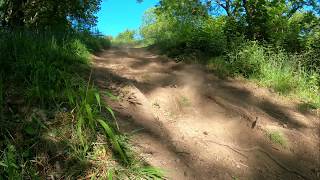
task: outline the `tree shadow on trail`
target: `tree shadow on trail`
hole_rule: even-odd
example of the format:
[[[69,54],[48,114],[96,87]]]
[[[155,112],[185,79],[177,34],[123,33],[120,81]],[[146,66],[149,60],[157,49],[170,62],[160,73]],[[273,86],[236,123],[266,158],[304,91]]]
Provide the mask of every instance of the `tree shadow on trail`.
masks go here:
[[[290,128],[295,129],[306,128],[310,128],[304,123],[302,123],[300,119],[292,114],[288,108],[270,101],[264,98],[260,98],[253,95],[249,90],[241,88],[237,88],[233,86],[228,83],[227,84],[223,83],[219,83],[217,86],[224,91],[217,92],[220,97],[225,101],[232,105],[230,111],[234,106],[243,108],[248,111],[252,110],[257,112],[257,116],[261,113],[268,115],[272,121],[276,122],[280,125],[286,125]],[[251,118],[254,120],[254,117]]]
[[[162,73],[166,73],[169,75],[158,78],[151,78],[152,84],[134,79],[128,78],[123,80],[132,83],[145,93],[151,92],[160,87],[164,87],[176,84],[173,83],[179,83],[180,86],[185,86],[189,83],[191,84],[194,82],[186,82],[182,83],[177,81],[178,78],[184,78],[188,79],[188,75],[192,76],[196,74],[202,78],[204,82],[213,84],[220,91],[212,90],[220,94],[218,95],[233,105],[245,108],[254,109],[267,115],[274,121],[281,125],[285,125],[292,129],[309,128],[306,124],[300,121],[301,117],[297,117],[289,111],[295,111],[288,108],[263,98],[254,96],[251,91],[244,88],[240,88],[230,85],[234,82],[227,79],[218,79],[212,80],[207,78],[208,74],[212,74],[208,76],[215,76],[205,68],[198,65],[191,65],[196,69],[195,72],[186,70],[189,65],[181,63],[176,63],[156,54],[144,50],[146,49],[132,48],[134,49],[128,49],[124,52],[118,49],[117,51],[111,51],[109,56],[111,57],[114,55],[118,57],[134,59],[134,61],[126,65],[132,69],[139,70],[139,69],[152,73],[157,72]],[[184,72],[188,72],[182,77],[178,77],[177,72]],[[197,91],[203,94],[203,87]],[[107,63],[103,59],[98,62]],[[154,66],[150,66],[150,64],[155,64]],[[158,87],[154,85],[158,83]]]
[[[110,84],[115,84],[118,86],[123,87],[128,84],[134,85],[145,94],[151,93],[157,89],[164,87],[163,82],[172,82],[180,78],[187,79],[188,74],[197,76],[203,79],[204,82],[213,84],[213,88],[205,88],[202,86],[195,87],[197,93],[203,95],[203,100],[209,96],[218,97],[216,103],[230,112],[234,112],[235,114],[248,116],[251,123],[255,117],[261,114],[268,116],[270,120],[282,125],[285,124],[291,129],[309,128],[290,113],[288,108],[277,104],[266,99],[254,96],[252,92],[244,88],[240,88],[232,85],[233,81],[224,80],[213,78],[208,78],[207,73],[203,68],[195,67],[195,71],[187,71],[181,74],[177,73],[170,73],[170,76],[164,76],[160,78],[151,78],[151,83],[140,81],[134,78],[130,78],[117,72],[110,70],[107,65],[104,67],[95,67],[97,85],[102,89],[108,89]],[[134,119],[130,118],[126,110],[117,110],[117,116],[125,122],[130,121],[130,125],[129,129],[133,130],[139,128],[143,128],[143,133],[147,134],[155,141],[162,143],[169,152],[172,152],[172,157],[180,160],[194,178],[199,179],[214,178],[214,174],[220,174],[226,172],[232,175],[233,169],[223,164],[219,164],[212,162],[204,162],[199,164],[195,163],[190,163],[196,160],[189,154],[196,154],[202,152],[194,152],[178,153],[193,148],[183,147],[183,143],[179,145],[173,142],[172,134],[166,125],[156,124],[152,126],[147,123],[141,122],[141,119]],[[253,156],[247,165],[251,168],[250,179],[261,179],[278,177],[287,178],[299,178],[296,174],[288,172],[269,158],[266,159],[266,154],[259,152],[252,152]],[[298,169],[305,166],[305,162],[299,161],[291,155],[280,152],[275,152],[270,145],[265,141],[260,141],[256,140],[256,145],[264,148],[273,153],[275,157],[288,166],[293,166],[292,169]],[[151,63],[157,63],[155,58],[143,58],[131,55],[130,58],[135,59],[134,63],[128,64],[131,68],[138,69],[142,69]],[[167,70],[171,70],[175,72],[185,71],[190,65],[179,64],[167,66]],[[186,80],[178,83],[179,87],[187,86],[193,83]],[[263,166],[263,162],[267,163],[269,167],[269,171],[262,171],[258,166]],[[98,63],[111,63],[106,59],[101,59]],[[129,54],[127,53],[118,53],[124,58]],[[159,67],[166,64],[163,62],[159,62]],[[297,148],[296,152],[302,154],[303,152]],[[308,171],[304,168],[302,168],[303,174]],[[235,141],[241,142],[240,139],[235,139]],[[165,84],[165,86],[170,86],[170,83]],[[106,58],[112,58],[111,54]],[[150,119],[150,122],[154,122],[154,119]],[[227,147],[225,151],[231,151]],[[308,172],[306,176],[311,175]],[[109,81],[111,83],[106,85]],[[255,112],[253,115],[251,112]],[[273,174],[270,176],[267,174]]]

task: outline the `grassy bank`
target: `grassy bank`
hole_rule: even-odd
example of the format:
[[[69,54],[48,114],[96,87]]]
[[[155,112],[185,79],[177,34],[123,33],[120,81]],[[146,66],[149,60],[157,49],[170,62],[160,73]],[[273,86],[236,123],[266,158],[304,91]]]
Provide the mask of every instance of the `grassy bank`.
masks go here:
[[[320,108],[320,72],[316,64],[318,60],[315,56],[318,54],[311,52],[296,54],[291,54],[281,50],[281,48],[277,49],[260,45],[256,42],[249,42],[244,44],[237,49],[229,53],[225,56],[210,58],[206,63],[208,68],[213,70],[222,76],[241,76],[252,80],[263,86],[268,87],[283,95],[299,99],[303,102],[304,106],[313,109]]]
[[[155,169],[143,166],[140,162],[136,161],[126,142],[127,138],[116,132],[113,123],[114,114],[110,108],[100,100],[99,91],[95,88],[91,79],[90,54],[110,46],[110,41],[102,37],[94,36],[88,33],[71,32],[67,33],[18,31],[14,32],[2,31],[0,35],[0,112],[1,116],[0,123],[0,179],[37,179],[56,178],[60,179],[73,178],[107,178],[112,179],[116,177],[161,177],[161,172]],[[107,116],[101,115],[103,111],[107,112]]]

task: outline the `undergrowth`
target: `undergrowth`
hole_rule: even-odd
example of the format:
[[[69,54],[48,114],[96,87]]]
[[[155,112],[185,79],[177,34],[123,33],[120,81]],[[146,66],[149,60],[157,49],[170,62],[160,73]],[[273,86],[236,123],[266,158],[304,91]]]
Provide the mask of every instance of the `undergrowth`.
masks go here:
[[[110,46],[110,41],[102,37],[93,36],[89,33],[70,32],[66,33],[48,32],[39,33],[31,31],[1,31],[0,36],[0,120],[0,179],[42,179],[51,178],[55,179],[96,178],[116,178],[122,174],[122,168],[136,173],[127,174],[128,177],[163,177],[162,173],[157,169],[145,166],[134,158],[129,148],[126,148],[124,138],[116,130],[113,119],[115,118],[113,110],[101,101],[99,90],[95,88],[91,77],[89,54]],[[109,116],[102,116],[104,110]]]
[[[152,44],[152,43],[144,39],[138,38],[138,35],[136,31],[134,30],[130,30],[128,29],[123,32],[119,33],[116,37],[112,38],[111,39],[112,45],[116,47],[131,47],[136,48],[147,47],[147,46]]]
[[[313,68],[317,66],[310,67],[305,63],[307,58],[307,53],[298,55],[287,53],[281,50],[262,46],[255,42],[248,42],[241,46],[237,49],[229,53],[225,56],[217,57],[209,59],[206,63],[208,68],[215,71],[218,75],[223,76],[229,75],[230,76],[241,76],[255,81],[262,86],[268,87],[283,95],[294,97],[299,99],[304,102],[313,105],[311,107],[320,108],[320,70]]]

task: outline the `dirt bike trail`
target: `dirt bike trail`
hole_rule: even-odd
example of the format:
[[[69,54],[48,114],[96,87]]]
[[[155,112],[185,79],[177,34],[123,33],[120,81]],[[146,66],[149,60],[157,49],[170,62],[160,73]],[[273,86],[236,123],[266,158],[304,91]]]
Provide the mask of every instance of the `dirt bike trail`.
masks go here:
[[[178,63],[166,57],[150,51],[145,48],[112,48],[94,57],[93,69],[95,81],[101,91],[107,90],[120,97],[118,101],[114,101],[109,98],[104,98],[116,113],[121,131],[127,133],[133,132],[131,143],[138,154],[149,164],[166,170],[167,178],[175,180],[242,179],[320,179],[319,119],[315,114],[297,111],[298,102],[290,101],[281,97],[265,88],[261,88],[244,80],[234,79],[220,79],[201,65]],[[279,133],[283,139],[282,145],[270,140],[270,135],[275,132]]]

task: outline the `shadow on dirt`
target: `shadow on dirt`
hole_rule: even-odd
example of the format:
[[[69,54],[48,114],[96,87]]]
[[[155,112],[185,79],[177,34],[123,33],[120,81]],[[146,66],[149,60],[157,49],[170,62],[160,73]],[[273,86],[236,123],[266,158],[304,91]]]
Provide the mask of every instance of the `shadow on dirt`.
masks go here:
[[[95,67],[96,79],[97,85],[103,90],[111,89],[115,86],[122,88],[130,83],[135,86],[145,94],[147,94],[159,88],[174,85],[170,83],[182,78],[187,80],[181,81],[176,85],[182,87],[193,83],[199,94],[204,94],[203,98],[214,97],[218,97],[223,100],[216,103],[231,112],[235,112],[240,115],[249,114],[251,110],[266,114],[273,121],[281,125],[286,124],[289,128],[297,130],[301,128],[310,128],[302,123],[295,117],[289,113],[287,108],[267,100],[256,97],[248,90],[230,85],[232,81],[208,78],[203,68],[196,66],[194,71],[188,71],[180,73],[190,66],[188,65],[162,60],[158,62],[156,57],[147,54],[150,58],[141,57],[140,51],[135,54],[114,50],[106,54],[104,59],[98,59],[97,61],[101,66]],[[247,152],[250,156],[247,166],[250,170],[250,175],[249,179],[271,179],[276,177],[282,179],[302,179],[315,178],[315,174],[306,167],[305,161],[290,154],[274,150],[270,143],[258,139],[255,143],[257,147],[261,147],[262,150],[251,150]],[[136,119],[130,119],[130,115],[123,111],[117,111],[117,116],[124,121],[130,121],[130,127],[125,127],[131,130],[143,128],[143,132],[151,136],[154,140],[162,143],[166,149],[174,154],[175,158],[181,160],[192,177],[197,179],[220,178],[224,179],[237,178],[243,178],[233,174],[233,169],[223,164],[218,164],[210,162],[195,163],[194,157],[190,155],[198,152],[194,152],[178,153],[193,148],[183,147],[173,143],[170,130],[166,129],[166,125],[157,125],[162,131],[153,131],[154,127],[150,127]],[[148,70],[144,73],[152,72],[155,70],[167,70],[164,72],[170,75],[153,78],[151,76],[148,82],[122,76],[121,72],[117,72],[108,68],[107,64],[111,63],[105,60],[114,56],[121,59],[135,59],[131,62],[120,62],[130,64],[126,65],[135,70],[140,69]],[[206,88],[197,84],[203,81],[212,85],[212,87]],[[192,79],[192,81],[188,81],[188,74],[196,75],[198,79]],[[226,174],[226,176],[214,176],[217,174]],[[298,148],[297,154],[304,153]],[[254,117],[247,117],[252,122]],[[231,151],[227,147],[225,151]],[[155,65],[150,68],[151,63]],[[233,140],[237,142],[238,138]],[[272,158],[269,157],[272,153]]]
[[[245,108],[255,108],[271,117],[275,121],[281,125],[286,124],[290,128],[296,129],[303,128],[307,128],[307,126],[299,121],[296,117],[289,113],[287,108],[264,99],[260,99],[252,95],[252,93],[246,89],[235,87],[231,85],[233,82],[225,79],[223,80],[211,80],[206,78],[205,75],[206,69],[202,67],[196,66],[195,68],[195,72],[190,71],[189,74],[195,73],[198,75],[203,77],[203,81],[207,82],[212,84],[220,89],[219,96],[221,96],[235,106],[239,106]],[[108,73],[112,77],[111,80],[114,78],[123,78],[121,81],[132,83],[145,93],[151,92],[152,91],[159,87],[163,87],[172,85],[179,78],[176,72],[184,71],[187,65],[182,63],[175,63],[171,61],[163,60],[158,60],[157,56],[151,56],[151,58],[147,58],[141,57],[140,51],[144,52],[144,49],[132,49],[139,52],[133,53],[124,52],[120,51],[110,52],[110,56],[114,55],[126,58],[136,59],[128,65],[133,69],[150,69],[151,73],[153,73],[156,71],[162,72],[165,70],[168,75],[160,77],[152,78],[150,79],[151,83],[140,81],[135,80],[137,79],[124,79],[123,77],[113,77],[112,73]],[[188,83],[195,83],[193,82],[186,82],[186,84],[176,84],[184,87]],[[199,93],[202,93],[204,91],[199,89]],[[156,65],[150,67],[151,63]],[[102,64],[106,61],[101,60]],[[187,79],[188,74],[185,74],[186,78]],[[158,84],[158,87],[153,85]],[[311,106],[307,105],[308,109]],[[304,105],[301,106],[305,107]]]
[[[272,120],[276,122],[280,125],[286,125],[288,128],[300,130],[298,129],[302,128],[310,128],[306,124],[302,123],[299,119],[288,112],[288,108],[274,103],[262,98],[258,98],[254,96],[253,96],[251,92],[245,89],[242,89],[234,87],[229,85],[230,83],[225,84],[221,83],[219,83],[219,89],[224,89],[218,93],[220,97],[232,104],[232,105],[244,108],[249,110],[252,109],[262,112],[268,115]]]

